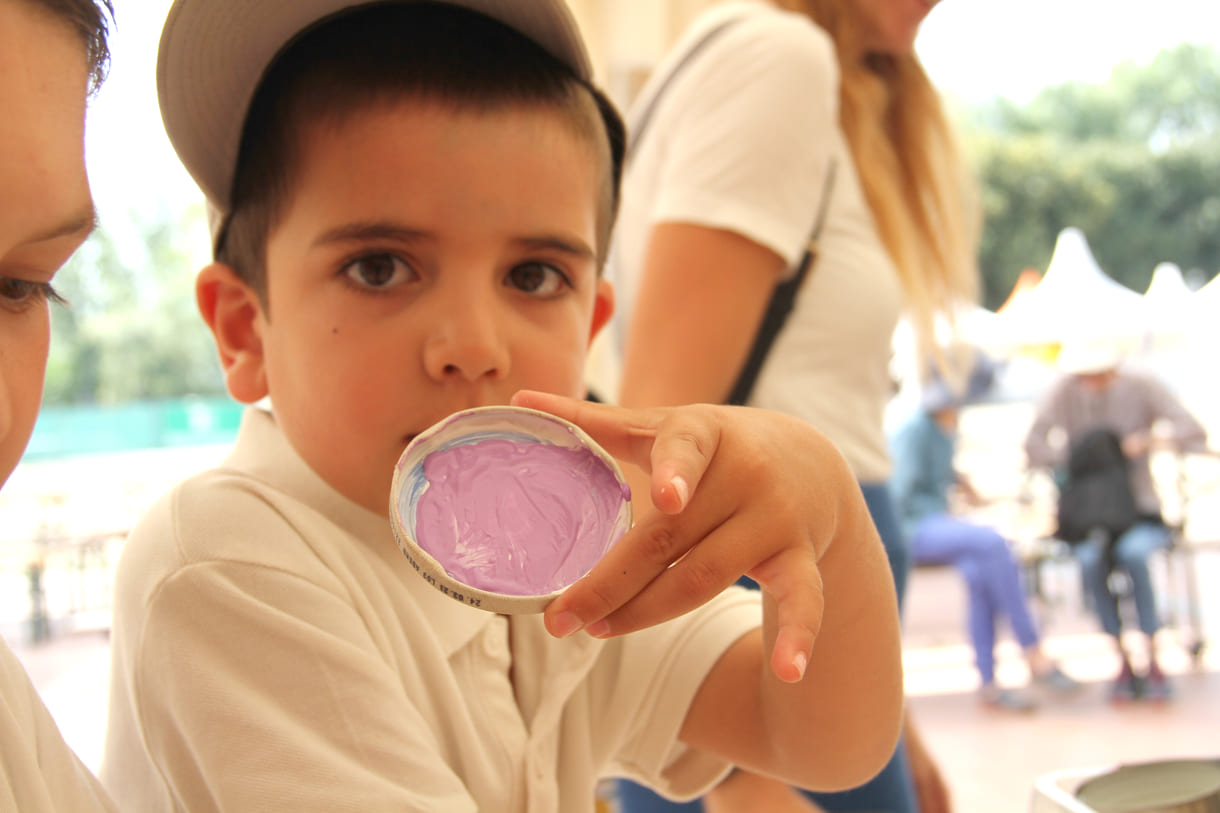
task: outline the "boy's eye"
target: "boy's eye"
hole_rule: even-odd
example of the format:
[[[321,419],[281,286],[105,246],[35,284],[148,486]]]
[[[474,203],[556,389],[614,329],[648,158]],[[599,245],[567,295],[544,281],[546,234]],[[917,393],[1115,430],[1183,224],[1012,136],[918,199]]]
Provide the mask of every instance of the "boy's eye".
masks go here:
[[[379,290],[387,290],[407,282],[413,274],[411,267],[401,259],[391,254],[372,254],[358,258],[344,267],[343,272],[346,277],[360,287]]]
[[[507,283],[521,291],[537,296],[544,297],[558,293],[565,286],[570,284],[568,278],[557,269],[549,265],[537,262],[527,262],[515,266],[508,272]]]
[[[44,301],[51,301],[62,305],[65,301],[54,289],[50,283],[32,281],[10,277],[0,277],[0,304],[12,311],[19,311]]]

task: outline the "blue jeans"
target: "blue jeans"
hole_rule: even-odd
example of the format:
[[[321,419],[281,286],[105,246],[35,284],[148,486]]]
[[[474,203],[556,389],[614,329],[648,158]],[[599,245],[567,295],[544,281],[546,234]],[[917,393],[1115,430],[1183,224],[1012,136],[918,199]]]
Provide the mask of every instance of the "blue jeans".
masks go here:
[[[918,806],[906,756],[905,741],[900,739],[894,754],[878,775],[860,787],[839,793],[818,793],[804,791],[805,795],[828,811],[883,811],[887,813],[918,813]],[[886,483],[861,484],[862,492],[890,563],[901,608],[911,564],[911,557]],[[647,788],[627,780],[618,780],[619,810],[623,813],[701,813],[702,802],[675,803],[664,799]],[[757,586],[746,578],[742,584]]]
[[[1083,585],[1092,598],[1104,632],[1116,638],[1120,636],[1121,628],[1116,599],[1107,586],[1111,562],[1114,570],[1125,572],[1130,579],[1140,630],[1150,637],[1160,629],[1160,619],[1148,565],[1149,556],[1157,550],[1167,547],[1169,543],[1169,530],[1164,524],[1153,522],[1140,522],[1123,533],[1114,544],[1110,559],[1107,559],[1104,540],[1089,540],[1075,546],[1073,552],[1081,567]]]
[[[964,521],[945,514],[929,515],[919,522],[911,538],[914,561],[918,564],[953,564],[967,582],[969,597],[968,625],[980,679],[984,685],[993,684],[995,677],[996,616],[1006,616],[1019,644],[1025,649],[1038,642],[1038,634],[1026,603],[1018,568],[1005,539],[993,528]]]

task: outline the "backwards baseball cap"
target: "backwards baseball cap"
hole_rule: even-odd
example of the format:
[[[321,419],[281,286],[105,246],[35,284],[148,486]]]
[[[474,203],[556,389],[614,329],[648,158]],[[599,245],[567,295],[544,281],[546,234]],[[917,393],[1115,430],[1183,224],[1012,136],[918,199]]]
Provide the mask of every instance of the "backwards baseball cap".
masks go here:
[[[380,2],[342,0],[175,0],[166,18],[160,41],[156,75],[160,108],[166,132],[184,166],[205,195],[211,210],[213,238],[229,213],[234,176],[247,112],[266,70],[286,46],[306,30],[334,15]],[[498,21],[530,39],[567,66],[584,82],[592,82],[591,63],[576,22],[564,0],[444,0],[445,4],[467,9]]]

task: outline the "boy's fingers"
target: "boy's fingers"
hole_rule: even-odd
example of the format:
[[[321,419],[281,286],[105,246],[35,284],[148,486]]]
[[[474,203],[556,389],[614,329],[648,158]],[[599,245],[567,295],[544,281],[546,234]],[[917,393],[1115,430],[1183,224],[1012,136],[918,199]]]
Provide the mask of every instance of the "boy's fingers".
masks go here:
[[[592,570],[551,603],[546,610],[546,623],[551,632],[562,637],[613,614],[652,584],[701,539],[703,534],[682,531],[674,520],[662,515],[657,515],[636,526],[620,539]],[[653,624],[665,619],[653,619]]]
[[[811,546],[785,550],[753,570],[750,574],[763,588],[775,603],[777,632],[771,655],[771,668],[776,677],[786,682],[796,682],[802,679],[812,654],[813,646],[821,627],[824,610],[824,594],[822,578]]]
[[[587,630],[598,637],[627,634],[676,617],[700,606],[734,583],[750,556],[748,522],[729,522],[670,567],[664,570],[621,606]],[[776,636],[770,658],[770,667],[777,678],[786,682],[798,682],[804,677],[823,618],[824,598],[822,578],[810,544],[790,548],[752,569],[748,574],[757,581],[775,604]]]
[[[651,473],[650,495],[654,504],[665,513],[676,513],[685,507],[715,454],[720,438],[716,411],[719,407],[705,405],[676,410],[662,408],[644,409],[629,409],[532,391],[522,390],[512,397],[512,405],[545,411],[570,421],[585,431],[614,457],[634,464]]]
[[[587,433],[612,456],[621,460],[627,460],[647,468],[660,410],[628,410],[620,407],[534,391],[522,390],[515,394],[510,401],[512,405],[547,412],[574,423]]]
[[[709,412],[684,412],[670,413],[660,421],[650,455],[651,475],[651,499],[658,509],[667,514],[676,514],[683,510],[698,487],[715,454],[720,442],[719,431]]]

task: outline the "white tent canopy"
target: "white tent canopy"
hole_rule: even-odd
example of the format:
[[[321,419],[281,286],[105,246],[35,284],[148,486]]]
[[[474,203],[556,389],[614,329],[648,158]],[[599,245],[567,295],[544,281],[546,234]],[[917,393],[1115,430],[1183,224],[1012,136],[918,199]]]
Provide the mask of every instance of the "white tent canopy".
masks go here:
[[[1220,316],[1220,273],[1193,294],[1193,299],[1197,307],[1207,313],[1211,314],[1213,318]]]
[[[1171,262],[1161,262],[1155,268],[1148,288],[1144,295],[1147,301],[1164,302],[1182,304],[1183,298],[1190,296],[1191,292],[1178,265]]]
[[[1098,265],[1082,232],[1070,226],[1059,233],[1050,263],[1041,281],[997,314],[990,327],[996,344],[1010,350],[1032,345],[1058,344],[1071,337],[1081,335],[1109,338],[1126,345],[1139,343],[1141,336],[1142,296],[1111,278]]]
[[[1197,329],[1200,315],[1196,298],[1187,284],[1179,266],[1170,262],[1161,262],[1154,270],[1150,284],[1143,297],[1144,325],[1145,334],[1144,349],[1150,351],[1174,348],[1186,341]]]

